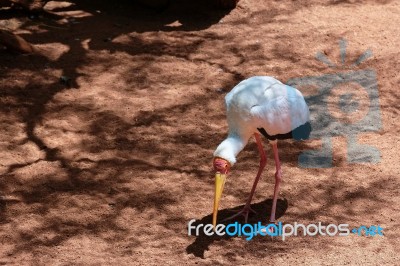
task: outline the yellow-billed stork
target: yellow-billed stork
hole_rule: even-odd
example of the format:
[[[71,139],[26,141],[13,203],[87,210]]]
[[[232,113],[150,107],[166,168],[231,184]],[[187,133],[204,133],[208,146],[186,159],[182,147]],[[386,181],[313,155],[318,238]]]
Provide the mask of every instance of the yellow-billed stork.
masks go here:
[[[227,138],[220,143],[214,153],[213,165],[216,172],[215,177],[215,191],[213,215],[213,225],[216,226],[219,203],[223,190],[226,179],[231,167],[236,163],[236,156],[245,146],[252,135],[254,135],[261,158],[259,168],[248,199],[243,209],[238,213],[226,219],[231,219],[239,215],[244,215],[246,224],[249,211],[255,212],[250,207],[251,201],[256,187],[263,170],[266,164],[266,155],[264,151],[259,133],[265,136],[270,142],[272,146],[276,168],[273,201],[270,218],[270,222],[275,223],[275,218],[276,206],[282,174],[278,153],[277,140],[293,138],[297,140],[306,139],[309,137],[311,130],[309,109],[301,92],[294,88],[284,84],[272,77],[266,76],[255,76],[242,81],[237,85],[226,95],[225,99],[229,132]]]

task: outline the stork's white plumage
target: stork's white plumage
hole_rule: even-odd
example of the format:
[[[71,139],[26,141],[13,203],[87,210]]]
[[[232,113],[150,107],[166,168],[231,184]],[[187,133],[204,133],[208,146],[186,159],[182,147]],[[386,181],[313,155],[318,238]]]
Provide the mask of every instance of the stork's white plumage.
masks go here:
[[[229,218],[232,218],[240,214],[245,215],[246,223],[249,211],[252,211],[250,207],[251,200],[256,186],[266,162],[266,157],[259,134],[260,133],[270,140],[273,148],[276,168],[273,205],[271,213],[270,222],[275,222],[275,216],[276,204],[281,176],[281,170],[278,153],[277,143],[277,139],[286,139],[290,138],[299,139],[308,139],[311,129],[310,122],[310,115],[308,107],[301,92],[294,88],[284,84],[274,78],[266,76],[255,76],[241,82],[237,85],[227,94],[225,98],[229,131],[228,136],[217,148],[214,153],[214,167],[216,171],[216,180],[213,222],[215,227],[219,202],[227,174],[231,166],[236,163],[236,156],[245,146],[252,135],[254,135],[256,140],[261,157],[260,165],[258,173],[248,200],[243,210]]]

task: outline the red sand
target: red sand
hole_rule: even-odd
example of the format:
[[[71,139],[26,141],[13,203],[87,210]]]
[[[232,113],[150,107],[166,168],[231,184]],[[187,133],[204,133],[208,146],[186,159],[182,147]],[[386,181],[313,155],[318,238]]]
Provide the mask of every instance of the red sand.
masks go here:
[[[59,15],[30,20],[23,15],[7,15],[0,20],[0,26],[14,30],[39,48],[42,55],[19,56],[0,51],[0,148],[1,155],[0,172],[0,265],[97,265],[190,264],[219,265],[223,264],[276,265],[371,265],[398,264],[400,223],[399,167],[399,82],[400,5],[398,1],[269,1],[241,0],[233,11],[216,11],[198,1],[173,1],[168,9],[159,13],[116,1],[79,1],[78,5],[52,11]],[[321,50],[334,62],[340,62],[338,42],[342,37],[348,41],[348,63],[370,48],[374,56],[355,69],[371,68],[377,72],[383,130],[359,135],[360,142],[380,148],[381,163],[347,164],[345,137],[333,137],[334,167],[325,169],[306,169],[298,167],[297,158],[301,150],[320,145],[318,139],[301,143],[289,141],[279,144],[283,166],[283,183],[279,203],[279,221],[287,223],[347,223],[353,226],[379,224],[384,228],[384,237],[293,237],[286,240],[258,237],[250,241],[239,238],[196,237],[187,235],[187,224],[192,218],[209,223],[213,198],[212,152],[225,136],[227,130],[223,97],[239,80],[256,75],[273,75],[284,82],[291,78],[336,72],[315,59],[315,54]],[[252,140],[240,154],[226,185],[221,204],[221,215],[245,202],[258,166],[257,148]],[[274,170],[270,146],[266,145],[269,161],[253,202],[260,213],[251,217],[252,221],[266,221],[271,203]],[[59,81],[61,76],[70,77],[69,87]],[[47,8],[53,8],[57,3],[52,2]]]

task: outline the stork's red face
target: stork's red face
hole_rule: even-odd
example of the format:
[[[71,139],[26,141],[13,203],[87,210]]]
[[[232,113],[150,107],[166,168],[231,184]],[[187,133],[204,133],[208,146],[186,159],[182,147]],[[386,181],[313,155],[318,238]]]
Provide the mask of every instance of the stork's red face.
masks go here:
[[[215,195],[214,200],[213,219],[213,223],[215,229],[217,218],[217,216],[220,198],[221,198],[227,174],[229,173],[230,168],[230,164],[227,160],[217,157],[215,159],[214,157],[213,165],[216,172],[215,177]]]
[[[227,160],[217,157],[215,157],[213,162],[214,170],[222,174],[228,174],[228,173],[230,170],[230,164]]]

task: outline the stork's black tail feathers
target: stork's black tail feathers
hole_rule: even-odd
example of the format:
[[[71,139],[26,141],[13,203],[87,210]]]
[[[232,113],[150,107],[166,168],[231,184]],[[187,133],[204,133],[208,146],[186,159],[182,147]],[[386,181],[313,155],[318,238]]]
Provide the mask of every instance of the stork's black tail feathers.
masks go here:
[[[312,129],[311,126],[310,122],[308,122],[298,127],[292,131],[292,135],[293,139],[298,140],[304,140],[309,139],[310,134]]]
[[[296,140],[304,140],[309,138],[312,129],[311,126],[310,122],[308,122],[304,124],[287,133],[283,134],[269,135],[264,128],[257,128],[259,132],[269,140],[284,139],[290,139],[292,138]]]

